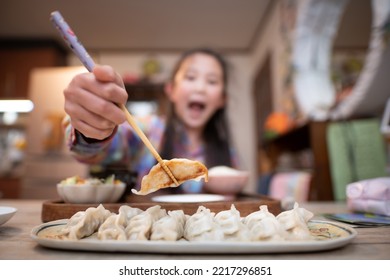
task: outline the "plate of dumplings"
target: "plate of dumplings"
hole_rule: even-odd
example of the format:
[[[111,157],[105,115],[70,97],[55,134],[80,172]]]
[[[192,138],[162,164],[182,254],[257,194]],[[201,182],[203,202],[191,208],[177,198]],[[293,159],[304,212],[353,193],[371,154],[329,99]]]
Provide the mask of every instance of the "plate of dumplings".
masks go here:
[[[294,207],[275,216],[268,209],[266,205],[260,205],[258,211],[253,212],[246,216],[242,216],[233,203],[230,208],[216,213],[203,206],[199,206],[196,212],[190,215],[186,214],[181,210],[165,210],[159,204],[143,210],[126,205],[122,205],[116,213],[110,211],[101,204],[97,207],[92,207],[74,214],[71,218],[53,221],[34,227],[31,232],[31,237],[41,246],[58,249],[112,252],[176,253],[211,254],[222,254],[234,252],[242,254],[251,253],[280,253],[317,251],[333,249],[347,245],[355,238],[356,232],[353,228],[334,222],[315,220],[312,213],[295,203]]]

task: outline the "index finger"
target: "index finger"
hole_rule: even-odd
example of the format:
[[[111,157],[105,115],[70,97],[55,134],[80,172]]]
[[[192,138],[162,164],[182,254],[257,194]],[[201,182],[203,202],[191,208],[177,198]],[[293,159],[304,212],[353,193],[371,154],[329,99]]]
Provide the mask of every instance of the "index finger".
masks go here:
[[[106,65],[96,65],[92,71],[95,76],[97,79],[98,80],[102,82],[113,82],[118,84],[119,85],[123,86],[124,84],[122,79],[118,73],[110,66]]]

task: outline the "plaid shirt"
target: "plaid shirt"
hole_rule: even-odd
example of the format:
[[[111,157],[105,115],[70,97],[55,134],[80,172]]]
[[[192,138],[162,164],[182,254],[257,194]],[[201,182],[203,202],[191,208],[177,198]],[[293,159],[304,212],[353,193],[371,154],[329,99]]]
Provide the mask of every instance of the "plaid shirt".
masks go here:
[[[122,164],[128,167],[128,169],[138,173],[138,188],[140,187],[142,178],[149,173],[150,169],[156,164],[156,160],[152,154],[143,143],[128,123],[125,123],[117,127],[116,132],[112,136],[107,139],[93,143],[89,143],[71,126],[69,117],[67,117],[64,122],[67,145],[74,155],[77,160],[83,163],[90,164],[106,165],[113,164]],[[138,124],[157,151],[161,151],[165,127],[165,119],[156,115],[152,115],[141,119],[137,119]],[[194,147],[189,144],[188,138],[183,129],[178,134],[178,142],[176,143],[174,153],[176,158],[185,158],[205,162],[204,146]],[[202,192],[202,188],[203,182],[191,180],[186,182],[181,185],[181,191],[189,193],[197,193]],[[232,149],[231,154],[233,161],[233,165],[237,167],[237,158]]]

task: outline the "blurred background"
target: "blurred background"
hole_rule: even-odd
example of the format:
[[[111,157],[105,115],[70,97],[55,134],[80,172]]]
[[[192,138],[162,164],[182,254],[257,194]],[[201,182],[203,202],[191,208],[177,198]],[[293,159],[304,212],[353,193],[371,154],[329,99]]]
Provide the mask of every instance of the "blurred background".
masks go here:
[[[228,113],[234,140],[244,169],[249,170],[251,175],[246,192],[270,195],[279,198],[293,197],[297,200],[320,200],[345,199],[343,191],[348,182],[388,175],[389,141],[386,128],[390,123],[385,117],[385,106],[390,94],[390,82],[387,76],[390,71],[389,48],[389,1],[348,0],[196,0],[144,0],[78,1],[36,0],[1,0],[0,8],[0,198],[57,198],[55,185],[64,178],[76,175],[85,176],[91,172],[88,167],[74,161],[67,151],[61,128],[61,121],[64,116],[62,91],[74,74],[85,70],[63,42],[49,20],[51,11],[59,10],[97,63],[111,65],[122,75],[129,93],[128,109],[135,115],[150,113],[163,114],[166,110],[163,86],[177,57],[186,49],[205,46],[215,48],[225,55],[231,66]],[[5,101],[18,101],[14,107]]]

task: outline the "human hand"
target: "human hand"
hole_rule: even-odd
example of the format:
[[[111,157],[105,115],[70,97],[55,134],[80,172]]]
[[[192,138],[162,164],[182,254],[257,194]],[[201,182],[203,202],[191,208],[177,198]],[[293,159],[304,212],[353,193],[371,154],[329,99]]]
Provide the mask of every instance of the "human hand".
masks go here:
[[[110,136],[113,132],[116,126],[122,123],[126,120],[124,113],[117,105],[126,103],[128,96],[121,78],[112,67],[96,65],[91,73],[84,73],[75,76],[64,91],[65,103],[64,110],[70,117],[72,126],[86,137],[101,140]]]

